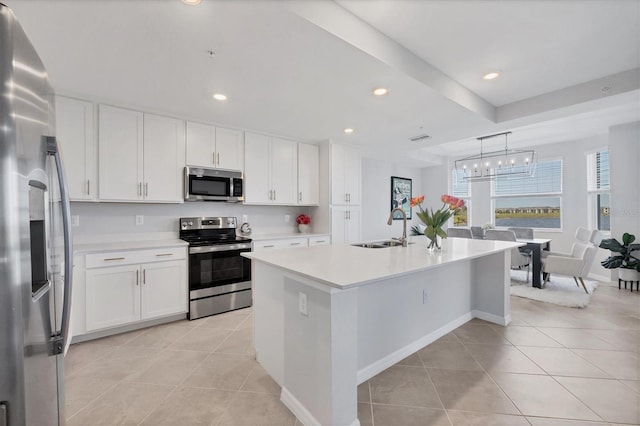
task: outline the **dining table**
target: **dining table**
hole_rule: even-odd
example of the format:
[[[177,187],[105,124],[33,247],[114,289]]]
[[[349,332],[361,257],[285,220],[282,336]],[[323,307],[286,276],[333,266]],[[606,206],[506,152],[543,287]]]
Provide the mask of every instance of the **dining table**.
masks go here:
[[[532,239],[517,239],[517,242],[525,243],[525,246],[521,247],[530,252],[532,257],[532,286],[538,288],[542,288],[542,281],[541,277],[542,273],[542,264],[541,260],[542,256],[542,250],[549,251],[550,247],[551,239],[541,238],[536,238]]]

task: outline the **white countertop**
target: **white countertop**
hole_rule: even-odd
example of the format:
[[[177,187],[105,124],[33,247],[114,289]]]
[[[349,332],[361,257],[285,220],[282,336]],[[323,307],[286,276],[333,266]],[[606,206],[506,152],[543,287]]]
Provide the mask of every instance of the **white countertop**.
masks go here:
[[[243,256],[272,265],[333,287],[342,289],[357,286],[392,277],[399,276],[438,267],[447,264],[471,259],[525,245],[523,243],[455,238],[444,239],[442,252],[428,253],[427,249],[428,241],[424,236],[409,237],[410,244],[406,247],[372,248],[355,247],[350,245],[325,245],[299,248],[243,253]]]
[[[132,241],[110,242],[95,243],[73,244],[73,250],[75,254],[81,253],[102,252],[129,250],[149,249],[173,247],[178,247],[182,246],[187,247],[188,243],[180,239],[166,239],[162,240],[152,240]]]
[[[285,233],[263,234],[259,233],[253,234],[247,237],[255,241],[272,240],[276,239],[299,238],[305,238],[319,236],[324,236],[331,235],[328,233],[297,233]]]

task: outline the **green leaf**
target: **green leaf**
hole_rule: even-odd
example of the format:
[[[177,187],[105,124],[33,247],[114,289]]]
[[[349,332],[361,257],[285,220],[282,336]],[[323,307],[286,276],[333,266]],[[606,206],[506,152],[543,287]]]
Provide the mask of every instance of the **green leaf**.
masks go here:
[[[437,235],[439,235],[442,239],[447,238],[447,234],[446,233],[442,228],[437,228],[436,231]]]
[[[623,245],[625,246],[629,246],[634,240],[635,242],[635,237],[633,234],[625,233],[623,235]]]
[[[602,261],[601,264],[604,268],[609,269],[613,269],[621,267],[624,261],[624,256],[612,256]]]
[[[608,239],[603,239],[598,247],[603,248],[609,250],[613,252],[621,253],[625,253],[626,252],[626,248],[622,245],[615,238],[612,238]]]

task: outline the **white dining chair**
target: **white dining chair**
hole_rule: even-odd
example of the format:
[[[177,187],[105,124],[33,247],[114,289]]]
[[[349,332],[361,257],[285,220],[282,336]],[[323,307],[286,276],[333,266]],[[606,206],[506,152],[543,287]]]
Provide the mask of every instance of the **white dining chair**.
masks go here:
[[[511,250],[511,268],[521,269],[527,267],[526,282],[529,282],[529,277],[530,267],[532,259],[530,254],[521,252],[517,247]],[[515,242],[517,241],[515,232],[508,230],[503,230],[489,229],[485,231],[485,239],[489,240],[510,241]]]
[[[471,226],[470,228],[474,239],[484,239],[484,230],[479,226]]]
[[[530,239],[528,240],[534,239],[534,229],[532,228],[520,227],[511,227],[507,229],[515,232],[517,240],[518,239]]]
[[[571,251],[570,256],[564,255],[548,255],[542,261],[542,270],[545,276],[543,285],[547,284],[550,278],[551,274],[556,274],[569,276],[573,277],[575,284],[579,287],[581,283],[584,290],[589,295],[588,290],[584,282],[583,277],[587,275],[589,271],[598,248],[592,244],[574,243]]]
[[[467,228],[456,227],[452,227],[447,229],[447,237],[451,237],[462,238],[472,239],[473,237],[471,229]]]

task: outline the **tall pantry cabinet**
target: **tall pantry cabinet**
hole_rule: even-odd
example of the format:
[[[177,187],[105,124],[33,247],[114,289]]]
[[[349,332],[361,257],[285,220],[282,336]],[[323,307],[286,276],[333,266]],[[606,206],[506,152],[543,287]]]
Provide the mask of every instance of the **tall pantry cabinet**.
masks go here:
[[[337,144],[330,144],[331,193],[331,216],[332,244],[359,242],[361,237],[361,223],[360,219],[361,207],[361,155],[359,149]]]

